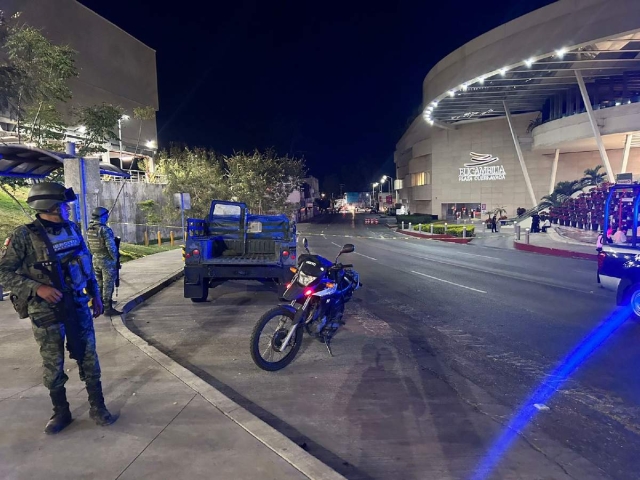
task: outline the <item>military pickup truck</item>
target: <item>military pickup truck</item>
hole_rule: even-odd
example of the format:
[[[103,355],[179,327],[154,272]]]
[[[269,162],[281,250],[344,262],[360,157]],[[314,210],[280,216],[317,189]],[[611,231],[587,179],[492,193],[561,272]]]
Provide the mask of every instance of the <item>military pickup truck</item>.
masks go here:
[[[296,237],[295,224],[291,225],[286,215],[253,215],[249,213],[246,204],[214,200],[211,205],[209,216],[205,219],[188,218],[187,223],[187,238],[185,246],[184,297],[189,298],[194,302],[203,302],[207,300],[209,289],[229,280],[255,280],[265,283],[277,283],[279,292],[284,292],[284,285],[289,282],[293,275],[290,268],[296,266]]]

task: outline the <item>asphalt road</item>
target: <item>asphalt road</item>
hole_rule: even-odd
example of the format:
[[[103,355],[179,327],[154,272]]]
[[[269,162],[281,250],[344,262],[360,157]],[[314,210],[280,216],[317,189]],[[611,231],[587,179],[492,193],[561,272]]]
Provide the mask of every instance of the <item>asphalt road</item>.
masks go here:
[[[640,478],[640,422],[638,374],[640,324],[631,320],[616,323],[613,294],[598,288],[592,261],[557,258],[479,245],[458,245],[404,237],[382,226],[364,225],[365,215],[332,215],[298,227],[300,236],[307,235],[312,252],[333,258],[343,243],[355,243],[357,252],[347,257],[359,272],[364,286],[347,306],[344,326],[332,342],[335,357],[329,357],[324,346],[307,337],[294,363],[278,373],[265,373],[253,365],[249,352],[249,336],[258,317],[277,302],[275,290],[256,283],[231,282],[212,290],[207,304],[194,304],[182,298],[182,283],[171,286],[136,311],[131,324],[141,335],[350,479],[539,479]]]

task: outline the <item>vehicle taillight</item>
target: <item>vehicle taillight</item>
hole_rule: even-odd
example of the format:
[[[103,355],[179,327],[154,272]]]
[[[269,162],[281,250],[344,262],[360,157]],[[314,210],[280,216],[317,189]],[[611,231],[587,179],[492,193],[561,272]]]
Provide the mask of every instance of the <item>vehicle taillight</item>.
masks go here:
[[[185,258],[190,258],[191,256],[191,254],[187,253],[185,254]]]
[[[313,290],[312,289],[309,289],[305,290],[304,294],[305,296],[309,296],[313,294]]]
[[[282,254],[284,257],[288,257],[289,256],[289,252],[285,250],[285,251],[282,252]]]
[[[295,254],[291,254],[291,259],[294,260],[296,259],[296,255]]]
[[[197,249],[195,249],[191,252],[193,253],[191,254],[196,256],[200,254],[199,250]]]
[[[603,266],[606,255],[604,252],[599,252],[597,258],[597,263],[598,269],[601,269]]]

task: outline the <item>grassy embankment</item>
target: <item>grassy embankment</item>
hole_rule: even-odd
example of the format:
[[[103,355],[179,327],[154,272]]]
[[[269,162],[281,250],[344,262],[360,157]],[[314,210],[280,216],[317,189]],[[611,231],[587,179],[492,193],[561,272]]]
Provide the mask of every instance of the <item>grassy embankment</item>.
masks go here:
[[[4,191],[0,190],[0,242],[4,243],[4,239],[19,225],[30,222],[27,217],[13,199],[10,198]],[[121,262],[125,262],[152,254],[181,247],[178,245],[171,247],[168,243],[161,246],[151,244],[148,246],[126,243],[122,243],[120,248],[121,254]],[[33,213],[25,204],[28,191],[28,188],[20,188],[15,191],[14,195],[22,204],[29,213]]]

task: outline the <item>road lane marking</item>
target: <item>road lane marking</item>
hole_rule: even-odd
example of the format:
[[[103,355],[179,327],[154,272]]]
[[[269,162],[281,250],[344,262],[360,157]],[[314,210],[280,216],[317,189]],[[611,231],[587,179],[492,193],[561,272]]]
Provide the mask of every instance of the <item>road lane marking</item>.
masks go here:
[[[357,252],[351,252],[356,254],[372,260],[375,261],[377,261],[378,260],[374,258]],[[342,245],[340,245],[334,242],[330,242],[334,245],[342,248]]]
[[[477,292],[486,294],[488,292],[462,285],[442,279],[414,271],[411,271],[411,273],[421,276],[425,277],[445,283],[449,284],[470,290]]]

